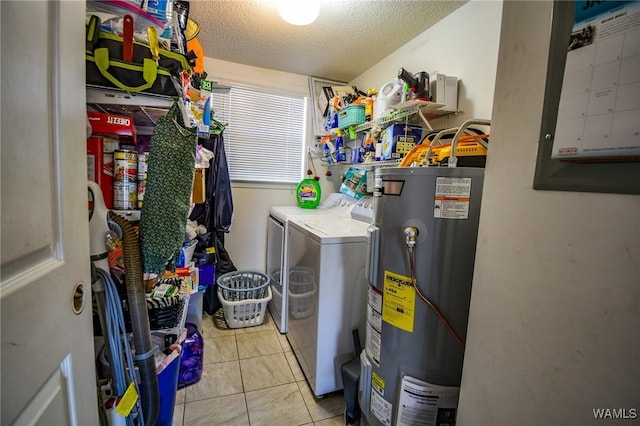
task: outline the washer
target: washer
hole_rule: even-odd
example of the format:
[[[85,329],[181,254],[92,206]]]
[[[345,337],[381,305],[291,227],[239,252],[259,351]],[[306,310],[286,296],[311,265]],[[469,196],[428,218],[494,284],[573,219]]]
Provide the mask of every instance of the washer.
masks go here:
[[[287,259],[291,279],[288,284],[289,307],[288,312],[288,339],[304,374],[314,394],[318,397],[343,388],[340,372],[340,366],[354,358],[352,330],[358,328],[360,335],[364,337],[368,283],[364,273],[366,259],[368,222],[345,217],[334,217],[318,216],[293,218],[289,221]]]
[[[275,323],[281,333],[287,333],[288,290],[287,292],[288,275],[281,272],[289,270],[287,263],[286,252],[288,244],[287,232],[290,219],[301,217],[315,217],[319,216],[330,217],[341,217],[348,218],[352,209],[357,202],[353,197],[340,193],[331,193],[324,202],[315,209],[308,209],[295,206],[272,206],[268,220],[267,237],[266,270],[271,278],[272,299],[268,304],[268,308]]]

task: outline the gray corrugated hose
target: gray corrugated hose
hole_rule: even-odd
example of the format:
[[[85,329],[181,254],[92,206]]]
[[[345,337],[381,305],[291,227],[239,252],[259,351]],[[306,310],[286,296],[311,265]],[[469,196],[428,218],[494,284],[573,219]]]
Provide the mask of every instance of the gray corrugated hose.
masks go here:
[[[132,224],[122,217],[116,214],[110,213],[111,217],[121,228],[123,232],[123,245],[127,298],[132,327],[136,355],[135,356],[136,363],[140,372],[140,378],[141,382],[140,389],[143,415],[146,425],[155,425],[158,416],[159,406],[159,392],[154,353],[158,350],[152,343],[148,313],[146,303],[145,288],[143,280],[143,267],[140,246],[137,234]]]

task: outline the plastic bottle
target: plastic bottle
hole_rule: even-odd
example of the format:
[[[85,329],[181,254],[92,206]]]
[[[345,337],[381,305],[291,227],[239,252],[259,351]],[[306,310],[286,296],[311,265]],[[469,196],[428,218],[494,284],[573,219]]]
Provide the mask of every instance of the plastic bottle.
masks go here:
[[[337,130],[336,133],[337,136],[335,144],[336,156],[336,162],[346,162],[346,157],[342,133],[340,130]]]
[[[323,150],[325,158],[326,158],[327,164],[332,164],[333,162],[333,154],[335,150],[330,141],[330,137],[329,136],[325,136],[322,140],[323,146]]]
[[[298,205],[302,208],[308,208],[312,209],[317,207],[320,202],[321,196],[321,188],[318,182],[314,179],[303,179],[297,187],[296,194]]]
[[[380,161],[383,159],[382,156],[382,138],[381,138],[377,140],[375,147],[375,161]]]
[[[403,83],[400,79],[397,78],[384,84],[380,89],[377,95],[375,106],[375,113],[374,118],[377,119],[382,118],[390,107],[401,102]]]

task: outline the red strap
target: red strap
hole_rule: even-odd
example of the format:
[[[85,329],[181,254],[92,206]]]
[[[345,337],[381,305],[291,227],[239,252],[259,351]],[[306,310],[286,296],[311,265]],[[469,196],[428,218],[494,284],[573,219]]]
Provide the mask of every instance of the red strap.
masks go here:
[[[131,15],[124,15],[123,34],[123,60],[127,62],[133,62],[133,19]]]

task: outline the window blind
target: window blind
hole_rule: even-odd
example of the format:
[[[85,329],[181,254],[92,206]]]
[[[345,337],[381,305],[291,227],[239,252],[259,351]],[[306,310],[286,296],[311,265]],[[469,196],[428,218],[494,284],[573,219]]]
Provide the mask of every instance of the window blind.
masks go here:
[[[306,119],[306,99],[302,97],[293,97],[262,92],[250,89],[233,87],[225,93],[214,92],[212,96],[212,106],[215,118],[227,125],[223,134],[230,176],[231,180],[266,182],[299,182],[303,176],[305,127]]]

